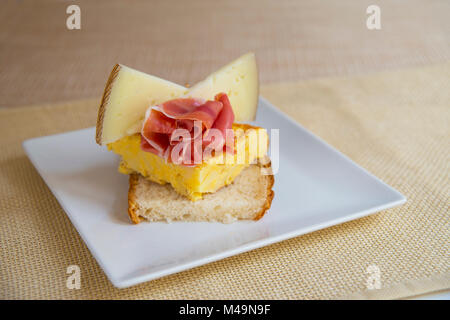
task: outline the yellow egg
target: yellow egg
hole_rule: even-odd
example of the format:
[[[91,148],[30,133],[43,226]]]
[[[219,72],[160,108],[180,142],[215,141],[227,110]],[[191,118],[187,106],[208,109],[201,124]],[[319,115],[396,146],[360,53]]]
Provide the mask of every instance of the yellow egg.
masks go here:
[[[268,136],[265,129],[242,124],[234,124],[233,129],[235,133],[236,141],[235,147],[236,155],[220,154],[215,156],[195,166],[184,166],[166,162],[164,159],[152,153],[141,150],[140,145],[140,135],[138,134],[127,136],[115,142],[108,144],[108,148],[122,157],[121,163],[119,167],[119,172],[126,174],[137,172],[148,179],[161,184],[170,183],[176,191],[194,201],[201,199],[203,194],[217,191],[220,188],[231,183],[241,172],[244,168],[253,163],[258,159],[266,155],[268,146]]]

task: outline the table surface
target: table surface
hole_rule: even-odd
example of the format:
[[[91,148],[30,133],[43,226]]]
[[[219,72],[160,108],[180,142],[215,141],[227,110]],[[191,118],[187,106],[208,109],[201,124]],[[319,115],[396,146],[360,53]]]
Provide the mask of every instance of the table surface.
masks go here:
[[[2,2],[0,16],[0,108],[88,98],[100,96],[108,74],[115,63],[121,63],[182,84],[196,82],[220,66],[248,51],[257,53],[261,83],[283,82],[309,78],[363,73],[437,63],[450,60],[450,1],[443,0],[421,1],[376,1],[381,10],[381,30],[368,30],[366,26],[367,8],[374,1],[294,1],[242,0],[219,1],[196,0],[186,1],[75,1],[81,10],[81,30],[68,30],[66,26],[67,8],[73,2],[61,1],[24,1],[11,0]]]

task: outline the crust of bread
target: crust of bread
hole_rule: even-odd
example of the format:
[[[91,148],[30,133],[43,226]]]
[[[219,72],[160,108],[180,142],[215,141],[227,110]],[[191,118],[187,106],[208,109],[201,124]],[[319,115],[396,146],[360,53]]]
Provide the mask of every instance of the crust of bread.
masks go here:
[[[136,173],[130,174],[129,181],[128,202],[128,214],[133,224],[138,224],[140,223],[142,219],[140,218],[136,212],[137,210],[137,203],[135,193],[138,182],[139,174]]]
[[[271,206],[272,201],[274,197],[274,191],[272,190],[274,183],[274,178],[273,174],[268,176],[269,182],[267,186],[267,196],[266,201],[263,207],[256,217],[252,220],[256,221],[262,218]],[[266,164],[262,166],[265,168],[269,168],[271,167],[271,163],[270,161]]]
[[[106,111],[113,84],[121,68],[120,64],[116,64],[110,74],[105,87],[102,98],[98,113],[96,127],[96,140],[97,144],[102,145],[102,136],[104,116]]]
[[[143,219],[137,214],[138,208],[138,204],[136,200],[136,188],[139,182],[139,173],[130,174],[129,180],[128,203],[128,214],[133,224],[139,224]],[[274,191],[272,190],[274,183],[274,175],[269,175],[266,177],[270,180],[267,185],[267,195],[266,200],[260,212],[252,219],[256,221],[262,218],[271,206],[274,196]],[[261,167],[267,168],[271,168],[271,162],[269,161],[265,164],[260,164]],[[256,128],[253,126],[244,124],[243,126],[251,127]]]

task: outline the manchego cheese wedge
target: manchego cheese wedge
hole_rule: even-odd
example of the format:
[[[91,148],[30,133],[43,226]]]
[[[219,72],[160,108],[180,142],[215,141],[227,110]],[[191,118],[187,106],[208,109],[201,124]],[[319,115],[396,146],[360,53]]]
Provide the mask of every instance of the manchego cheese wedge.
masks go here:
[[[140,131],[148,107],[160,104],[168,100],[187,96],[209,100],[213,100],[215,95],[220,92],[227,93],[235,115],[235,120],[239,122],[245,122],[254,120],[257,108],[259,84],[256,61],[253,53],[248,53],[223,67],[189,89],[179,85],[119,64],[115,66],[110,75],[105,88],[98,114],[96,134],[96,140],[98,144],[105,145]]]
[[[239,122],[247,122],[255,119],[258,101],[259,90],[258,73],[256,61],[254,53],[247,53],[213,73],[204,80],[191,87],[187,95],[188,97],[201,98],[208,100],[213,100],[215,95],[221,91],[227,94],[234,112],[235,120]]]
[[[144,73],[125,66],[117,64],[112,71],[106,85],[98,114],[96,136],[96,140],[98,144],[103,145],[113,142],[125,136],[139,132],[147,109],[151,105],[156,105],[181,96],[187,93],[187,88],[168,81]]]

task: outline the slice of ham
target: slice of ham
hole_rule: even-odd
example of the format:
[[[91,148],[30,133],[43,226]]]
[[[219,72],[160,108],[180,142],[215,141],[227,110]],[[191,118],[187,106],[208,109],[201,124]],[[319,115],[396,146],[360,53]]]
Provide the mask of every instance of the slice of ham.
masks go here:
[[[150,114],[146,122],[146,126],[144,127],[145,135],[152,133],[150,132],[166,134],[171,134],[177,127],[177,120],[172,118],[168,117],[161,112],[154,109],[150,109]]]
[[[211,154],[211,147],[216,151],[234,152],[234,136],[230,135],[234,118],[234,114],[226,93],[219,93],[214,100],[205,101],[200,99],[188,98],[173,99],[157,106],[150,107],[147,111],[141,133],[141,150],[151,152],[171,162],[183,165],[195,165],[202,162],[202,154],[208,147]]]
[[[194,120],[201,121],[206,128],[211,128],[214,122],[220,113],[222,109],[223,105],[220,101],[204,101],[197,99],[188,98],[186,99],[176,99],[168,101],[156,108],[165,115],[170,118],[180,120]]]
[[[231,129],[232,125],[234,121],[234,115],[233,110],[229,101],[228,96],[224,93],[220,93],[215,96],[216,101],[221,102],[223,106],[223,107],[220,113],[214,122],[213,127],[221,131],[222,132],[224,137],[225,137],[225,130],[227,129]]]
[[[151,152],[156,154],[160,156],[162,156],[166,149],[169,144],[169,139],[167,135],[160,133],[148,132],[144,138],[141,137],[141,149],[144,151]]]
[[[228,143],[225,149],[229,152],[234,152],[234,134],[231,129],[234,121],[234,114],[230,103],[228,97],[225,93],[220,93],[215,96],[215,100],[222,103],[223,106],[221,112],[215,120],[212,128],[218,130],[218,132],[212,133],[212,130],[207,129],[203,137],[203,144],[208,145],[216,150],[222,149],[227,141]]]

